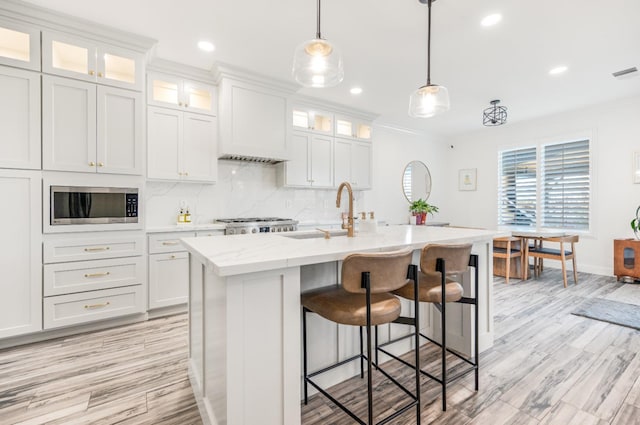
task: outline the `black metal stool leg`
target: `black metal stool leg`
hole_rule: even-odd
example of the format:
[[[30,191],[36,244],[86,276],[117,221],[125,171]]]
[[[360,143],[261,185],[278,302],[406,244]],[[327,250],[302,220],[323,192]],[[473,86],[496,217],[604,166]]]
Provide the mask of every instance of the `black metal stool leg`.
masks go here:
[[[308,387],[307,378],[308,374],[307,363],[307,345],[306,324],[306,320],[307,308],[303,307],[303,364],[304,386],[304,404],[307,405],[308,401]]]
[[[368,399],[368,421],[369,425],[373,425],[373,408],[372,377],[372,355],[371,351],[372,345],[371,330],[372,332],[371,317],[371,299],[370,276],[367,272],[363,277],[366,288],[366,300],[367,308],[366,317],[367,339],[367,367],[368,377],[367,375],[368,385],[367,391]]]
[[[441,360],[442,368],[442,407],[443,411],[446,411],[447,381],[447,371],[446,356],[447,352],[446,345],[446,280],[445,263],[442,259],[438,259],[436,269],[441,272],[441,306],[440,310],[441,314],[441,336],[442,362]]]
[[[364,378],[364,362],[363,341],[363,329],[361,325],[359,328],[360,352],[360,371],[361,369],[360,378]]]

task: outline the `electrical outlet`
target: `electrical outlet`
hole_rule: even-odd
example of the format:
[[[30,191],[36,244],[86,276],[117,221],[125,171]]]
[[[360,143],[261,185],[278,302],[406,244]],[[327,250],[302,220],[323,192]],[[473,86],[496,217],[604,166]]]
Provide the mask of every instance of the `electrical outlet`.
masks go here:
[[[288,199],[286,200],[285,201],[285,208],[289,209],[292,208],[292,201]]]

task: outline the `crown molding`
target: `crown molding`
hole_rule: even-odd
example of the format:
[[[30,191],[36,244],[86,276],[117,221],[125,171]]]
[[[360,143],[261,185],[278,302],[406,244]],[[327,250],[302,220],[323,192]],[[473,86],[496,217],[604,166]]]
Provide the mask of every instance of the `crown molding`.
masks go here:
[[[170,74],[175,74],[181,77],[202,82],[209,84],[216,84],[216,74],[211,70],[207,70],[155,57],[147,65],[147,71],[152,71]]]
[[[315,107],[319,109],[328,109],[335,113],[335,112],[355,117],[367,121],[373,121],[380,115],[372,112],[351,107],[346,105],[324,100],[310,96],[297,94],[292,97],[292,103]]]
[[[82,19],[16,0],[1,0],[0,5],[0,17],[17,22],[38,27],[43,30],[51,30],[60,31],[80,37],[114,45],[143,53],[147,53],[157,42],[157,40],[105,26],[101,24]]]
[[[245,69],[224,63],[217,62],[212,71],[216,82],[219,83],[221,79],[225,78],[234,79],[250,82],[268,88],[282,91],[288,94],[292,94],[299,90],[300,86],[286,81],[268,77]]]

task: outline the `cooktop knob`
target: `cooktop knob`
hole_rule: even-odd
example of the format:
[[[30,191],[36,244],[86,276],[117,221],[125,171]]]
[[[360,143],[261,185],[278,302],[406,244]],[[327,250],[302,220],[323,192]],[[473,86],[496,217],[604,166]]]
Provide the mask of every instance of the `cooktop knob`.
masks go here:
[[[241,234],[246,234],[246,229],[241,229]]]
[[[235,234],[235,230],[233,229],[228,229],[227,234],[231,235]]]
[[[258,232],[257,231],[256,227],[255,229],[254,227],[251,232],[254,233]]]

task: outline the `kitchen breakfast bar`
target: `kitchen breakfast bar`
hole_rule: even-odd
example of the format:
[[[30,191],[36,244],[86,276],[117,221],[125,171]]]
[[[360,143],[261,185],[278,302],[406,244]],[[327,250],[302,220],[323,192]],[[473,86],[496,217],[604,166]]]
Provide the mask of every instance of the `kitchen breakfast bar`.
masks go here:
[[[387,251],[410,247],[414,249],[413,263],[418,265],[420,250],[427,244],[473,243],[472,253],[479,256],[479,336],[480,352],[493,345],[492,283],[492,239],[499,234],[495,231],[463,228],[400,225],[381,227],[374,233],[359,233],[356,237],[336,236],[326,240],[321,232],[294,232],[286,234],[259,234],[182,239],[190,258],[189,319],[190,379],[204,424],[253,425],[296,425],[301,423],[301,318],[300,293],[316,287],[339,283],[341,260],[349,253]],[[318,320],[308,325],[316,343],[310,347],[311,358],[310,370],[350,356],[357,347],[357,329]],[[447,306],[447,346],[473,356],[473,316],[468,305]],[[421,312],[421,329],[428,334],[438,335],[439,316],[425,307],[425,312]],[[382,330],[382,339],[397,336],[410,331],[407,326],[393,324]],[[328,377],[325,383],[330,385],[355,375],[356,369],[347,368]],[[462,281],[466,296],[473,296],[473,272]],[[412,348],[408,343],[397,348],[400,353]],[[402,306],[410,313],[410,302]]]

